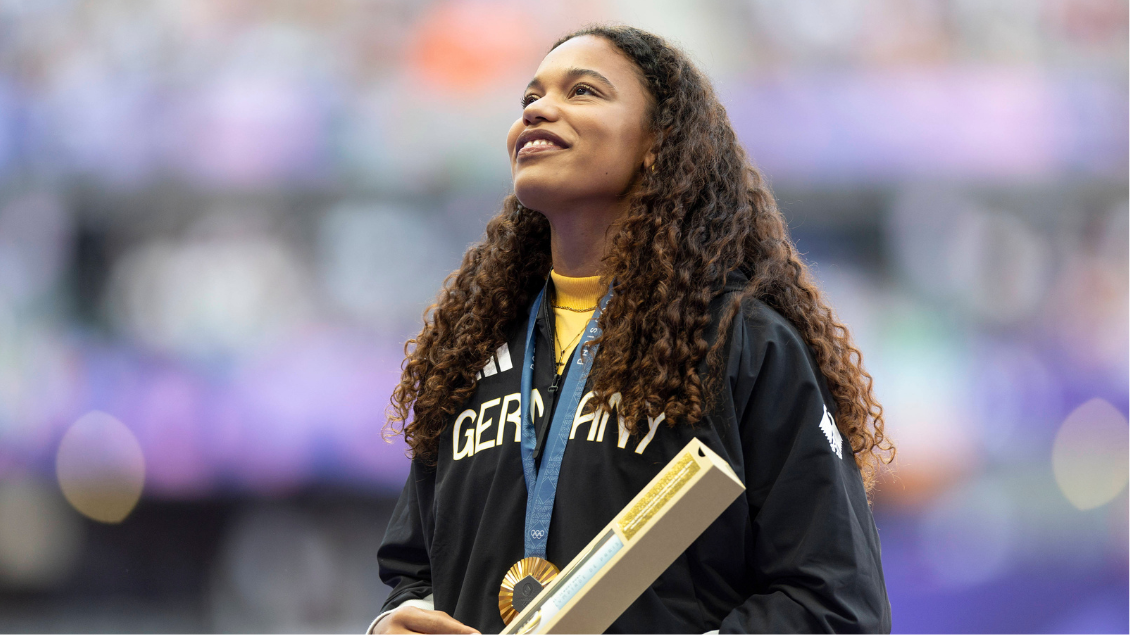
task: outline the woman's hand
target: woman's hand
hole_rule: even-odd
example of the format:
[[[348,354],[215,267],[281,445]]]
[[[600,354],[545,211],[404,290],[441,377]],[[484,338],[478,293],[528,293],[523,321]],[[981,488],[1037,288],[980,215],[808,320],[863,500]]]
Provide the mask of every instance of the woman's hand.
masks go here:
[[[373,629],[372,633],[469,633],[478,634],[478,631],[456,620],[443,611],[421,609],[414,607],[402,607],[393,611],[377,622]]]

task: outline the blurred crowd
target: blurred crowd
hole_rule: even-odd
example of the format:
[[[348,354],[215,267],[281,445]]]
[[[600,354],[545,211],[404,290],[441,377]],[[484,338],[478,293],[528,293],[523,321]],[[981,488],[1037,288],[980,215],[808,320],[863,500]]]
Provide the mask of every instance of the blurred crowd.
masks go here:
[[[403,442],[382,440],[385,405],[424,310],[510,188],[504,134],[520,111],[521,91],[554,38],[589,21],[615,20],[656,31],[683,45],[712,77],[746,149],[771,182],[800,249],[862,351],[899,457],[873,496],[896,631],[1125,631],[1128,626],[1128,402],[1130,398],[1128,148],[1128,6],[1123,0],[585,0],[577,2],[348,0],[0,0],[0,630],[363,630],[387,591],[375,574],[375,549],[407,469]]]

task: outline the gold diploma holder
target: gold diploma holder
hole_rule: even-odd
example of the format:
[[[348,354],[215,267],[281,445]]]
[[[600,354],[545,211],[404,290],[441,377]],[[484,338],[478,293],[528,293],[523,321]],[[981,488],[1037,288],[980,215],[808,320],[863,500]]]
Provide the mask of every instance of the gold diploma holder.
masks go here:
[[[605,528],[510,621],[502,633],[603,633],[746,488],[726,462],[697,439],[692,439]]]

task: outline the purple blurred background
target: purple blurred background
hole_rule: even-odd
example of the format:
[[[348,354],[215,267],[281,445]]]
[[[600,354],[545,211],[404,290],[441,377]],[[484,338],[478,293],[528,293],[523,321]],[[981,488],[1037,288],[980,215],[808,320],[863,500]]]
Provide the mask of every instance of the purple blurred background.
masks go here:
[[[680,43],[712,77],[745,146],[772,183],[798,244],[862,350],[900,454],[873,498],[897,632],[1126,632],[1128,628],[1128,288],[1128,4],[1121,0],[794,0],[618,1],[194,0],[0,0],[0,631],[363,631],[387,592],[376,574],[375,551],[407,469],[403,442],[383,442],[384,412],[407,339],[419,329],[422,311],[510,188],[504,139],[525,84],[554,38],[588,21],[615,20],[651,29]],[[139,501],[119,486],[127,517],[117,525],[98,522],[70,474],[107,475],[142,488]],[[66,459],[60,442],[83,425],[102,425],[104,444]],[[140,450],[144,474],[123,459]]]

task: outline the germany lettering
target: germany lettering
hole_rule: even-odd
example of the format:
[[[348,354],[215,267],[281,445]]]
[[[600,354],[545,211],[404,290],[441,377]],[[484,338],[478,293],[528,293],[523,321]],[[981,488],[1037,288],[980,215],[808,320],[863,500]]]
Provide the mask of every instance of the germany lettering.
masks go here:
[[[507,442],[521,443],[521,392],[516,392],[505,396],[484,401],[477,410],[468,409],[459,414],[455,420],[453,434],[453,460],[459,460],[498,447]],[[571,425],[569,436],[570,441],[579,438],[588,442],[603,443],[612,412],[599,409],[585,413],[587,404],[595,394],[590,391],[584,395],[579,404]],[[645,436],[636,443],[633,449],[635,453],[642,454],[651,442],[666,414],[661,414],[655,418],[648,417],[648,430]],[[622,417],[616,414],[616,446],[626,450],[631,436]],[[544,403],[539,391],[534,388],[532,395],[534,417],[541,417],[544,413]],[[620,402],[621,393],[614,393],[608,401],[613,411]]]

